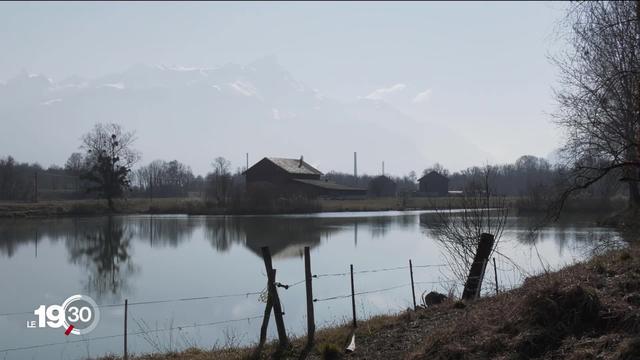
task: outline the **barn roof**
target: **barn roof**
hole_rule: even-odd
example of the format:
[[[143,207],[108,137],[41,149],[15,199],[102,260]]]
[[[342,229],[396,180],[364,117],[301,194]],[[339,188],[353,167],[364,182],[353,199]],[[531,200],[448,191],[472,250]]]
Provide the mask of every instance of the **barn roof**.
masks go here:
[[[321,172],[310,165],[303,160],[299,159],[280,158],[270,157],[266,158],[266,159],[281,168],[287,172],[291,174],[305,174],[322,175],[322,172]]]
[[[426,180],[428,178],[434,177],[434,176],[442,178],[448,179],[447,177],[435,171],[432,171],[418,179],[418,181]]]
[[[365,191],[366,189],[361,188],[357,188],[343,185],[330,181],[319,180],[301,179],[292,179],[294,181],[314,186],[329,190],[360,190]]]

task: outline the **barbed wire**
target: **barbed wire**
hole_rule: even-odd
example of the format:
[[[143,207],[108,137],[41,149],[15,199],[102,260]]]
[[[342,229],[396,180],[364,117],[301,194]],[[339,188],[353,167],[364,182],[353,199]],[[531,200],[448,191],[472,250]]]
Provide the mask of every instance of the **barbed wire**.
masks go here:
[[[429,264],[425,265],[413,265],[413,268],[425,268],[440,267],[444,267],[449,266],[446,264]]]
[[[187,328],[191,328],[211,326],[229,323],[254,320],[263,317],[263,314],[249,317],[237,319],[231,319],[205,323],[198,323],[179,326],[174,326],[167,328],[142,330],[135,332],[130,332],[126,333],[127,336],[134,336],[153,333],[176,330],[181,330]],[[121,337],[125,334],[115,334],[117,335],[110,335],[87,338],[55,343],[41,344],[19,347],[9,348],[0,350],[0,353],[4,353],[14,351],[26,350],[47,347],[51,346],[71,344],[97,340],[101,340]]]
[[[278,287],[284,288],[286,290],[287,290],[300,284],[305,282],[306,280],[307,279],[303,279],[292,284],[289,284],[289,285],[278,282],[277,282],[274,284]]]
[[[264,291],[256,291],[254,292],[239,293],[233,294],[228,294],[208,296],[193,297],[170,299],[154,300],[138,301],[132,302],[128,302],[128,306],[146,305],[155,304],[178,302],[193,301],[213,299],[217,299],[239,297],[248,297],[254,295],[260,295]],[[18,315],[33,314],[33,311],[23,311],[19,312],[0,313],[0,316],[13,316]],[[97,308],[107,308],[124,306],[124,303],[115,303],[111,304],[99,304]]]
[[[391,271],[401,270],[411,268],[408,266],[399,266],[395,267],[372,269],[354,271],[353,274],[358,274],[373,273]],[[316,278],[326,277],[341,276],[346,276],[351,274],[351,272],[345,272],[341,273],[335,273],[315,274],[311,277]],[[428,264],[424,265],[413,265],[413,268],[422,268],[435,267],[439,267],[448,266],[445,264]]]
[[[371,290],[354,293],[354,296],[381,292],[388,291],[412,285],[410,284],[412,283],[408,283],[381,289]],[[341,295],[325,298],[317,298],[312,301],[316,302],[319,302],[333,300],[337,299],[348,298],[352,296],[353,295],[350,294],[346,295]]]

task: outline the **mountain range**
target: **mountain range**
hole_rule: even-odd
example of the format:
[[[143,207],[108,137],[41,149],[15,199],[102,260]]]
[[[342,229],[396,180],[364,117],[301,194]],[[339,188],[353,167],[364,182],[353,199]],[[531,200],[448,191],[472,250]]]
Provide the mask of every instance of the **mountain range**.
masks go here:
[[[358,152],[359,173],[379,174],[384,160],[387,173],[401,175],[413,170],[418,173],[437,161],[453,168],[485,163],[489,155],[436,120],[409,115],[381,99],[365,97],[348,101],[335,99],[297,80],[273,58],[264,58],[246,65],[229,64],[219,67],[199,68],[135,65],[123,71],[92,79],[75,76],[57,82],[44,75],[24,72],[0,84],[0,156],[11,155],[19,161],[37,162],[45,166],[52,164],[62,165],[71,153],[78,150],[81,136],[97,122],[114,122],[137,134],[135,146],[142,154],[144,163],[157,159],[171,160],[176,159],[191,166],[195,173],[203,174],[210,170],[212,158],[223,156],[232,161],[233,168],[245,166],[245,153],[249,153],[251,164],[266,156],[297,158],[304,154],[304,159],[321,170],[353,171],[353,151]]]

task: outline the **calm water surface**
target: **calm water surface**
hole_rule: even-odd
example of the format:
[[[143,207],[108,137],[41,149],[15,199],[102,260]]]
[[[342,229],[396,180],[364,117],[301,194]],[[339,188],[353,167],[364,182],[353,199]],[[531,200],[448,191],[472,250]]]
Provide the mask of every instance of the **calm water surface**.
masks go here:
[[[311,246],[312,272],[321,276],[314,280],[314,297],[321,299],[350,294],[349,276],[342,276],[353,263],[356,271],[407,266],[409,258],[418,266],[443,264],[442,254],[431,230],[434,215],[427,212],[372,212],[366,213],[328,213],[312,215],[236,217],[190,216],[133,216],[0,221],[0,342],[0,359],[78,359],[122,352],[123,310],[121,306],[102,307],[99,326],[90,335],[65,337],[62,329],[26,329],[26,321],[36,319],[32,312],[40,305],[60,304],[70,295],[87,294],[99,304],[117,304],[124,301],[139,302],[230,295],[238,296],[134,305],[129,307],[129,332],[140,333],[129,337],[129,351],[135,353],[176,350],[196,345],[201,348],[254,343],[258,338],[261,319],[220,322],[261,316],[265,307],[259,295],[238,295],[263,291],[266,279],[260,248],[270,246],[279,282],[292,285],[304,279],[303,247]],[[499,249],[512,260],[497,256],[500,287],[517,286],[526,275],[539,272],[542,266],[557,268],[589,256],[591,250],[600,239],[619,239],[612,229],[593,227],[590,221],[571,221],[544,228],[533,240],[529,236],[527,218],[509,218]],[[395,288],[356,297],[359,318],[402,310],[412,305],[408,269],[355,274],[356,292]],[[287,330],[294,334],[305,334],[305,285],[301,283],[286,290],[278,290],[284,307]],[[447,267],[415,267],[416,292],[461,290]],[[317,326],[339,323],[351,317],[350,298],[315,302]],[[7,349],[63,342],[58,345],[2,352]],[[275,326],[270,325],[270,337],[275,339]],[[493,284],[485,284],[484,292],[492,291]],[[113,335],[117,337],[93,339]]]

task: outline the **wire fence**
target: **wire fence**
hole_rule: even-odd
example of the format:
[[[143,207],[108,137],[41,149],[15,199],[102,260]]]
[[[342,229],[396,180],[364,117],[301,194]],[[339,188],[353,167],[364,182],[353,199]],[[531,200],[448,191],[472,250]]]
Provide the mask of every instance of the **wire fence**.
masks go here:
[[[263,317],[265,315],[257,315],[253,316],[214,321],[202,323],[185,324],[180,326],[172,326],[164,328],[149,329],[110,335],[91,337],[67,341],[8,348],[0,349],[0,353],[42,348],[54,346],[125,337],[130,336],[144,335],[153,333],[204,327],[255,320]],[[413,281],[413,276],[411,282],[380,288],[363,290],[352,293],[313,298],[314,303],[353,298],[359,296],[385,292],[418,285],[435,285],[446,286],[450,288],[464,285],[460,280],[450,279],[443,279],[431,281]],[[257,295],[263,298],[267,291],[267,287],[261,290],[225,294],[166,299],[155,299],[126,302],[127,306],[142,306],[159,304],[189,302],[231,298],[246,298]],[[402,270],[443,268],[449,266],[446,264],[419,264],[410,266],[387,267],[337,273],[320,273],[312,274],[310,278],[317,279],[332,277],[339,277],[397,271]],[[496,285],[498,269],[502,274],[519,270],[518,268],[502,261],[499,268],[497,264],[493,269],[496,273],[496,278],[492,281],[485,281],[485,285]],[[306,282],[306,278],[289,284],[277,282],[273,285],[286,290],[293,288]],[[34,311],[18,311],[14,312],[0,313],[0,317],[8,317],[22,315],[34,314]],[[119,303],[99,304],[97,308],[110,308],[125,307],[124,301]],[[490,275],[484,277],[489,279]]]
[[[250,322],[252,320],[258,319],[263,317],[263,314],[250,317],[224,320],[205,323],[201,323],[187,324],[179,326],[174,326],[166,328],[152,329],[147,329],[134,332],[127,332],[126,335],[129,336],[144,335],[152,333],[163,332],[177,330],[182,330],[188,328],[205,327],[244,321]],[[52,343],[34,345],[10,348],[0,350],[0,353],[4,353],[14,351],[34,349],[53,346],[70,344],[117,338],[121,338],[125,336],[125,333],[111,335],[101,336]]]

